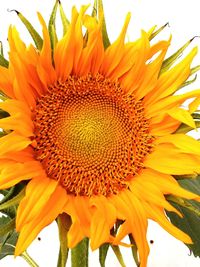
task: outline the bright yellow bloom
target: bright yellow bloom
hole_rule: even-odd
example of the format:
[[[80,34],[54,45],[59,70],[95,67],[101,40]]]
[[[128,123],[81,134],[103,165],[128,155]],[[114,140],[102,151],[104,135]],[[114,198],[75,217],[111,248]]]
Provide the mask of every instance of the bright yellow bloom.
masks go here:
[[[194,174],[200,172],[200,143],[189,136],[174,133],[182,122],[194,128],[195,124],[189,111],[181,108],[182,103],[189,98],[199,98],[200,90],[178,95],[173,95],[190,75],[190,65],[197,52],[196,47],[179,63],[168,70],[160,72],[170,41],[160,41],[152,46],[149,41],[150,33],[142,31],[140,38],[134,42],[125,43],[124,39],[130,18],[128,14],[121,33],[115,42],[105,50],[102,39],[101,22],[85,14],[87,7],[82,7],[79,14],[73,7],[71,24],[63,38],[56,43],[53,53],[53,61],[49,34],[42,16],[38,14],[43,31],[43,46],[40,52],[32,45],[26,47],[14,26],[9,28],[10,57],[9,68],[0,67],[0,87],[10,99],[0,103],[0,107],[11,115],[0,120],[0,127],[11,132],[0,139],[0,189],[7,188],[27,179],[26,193],[17,210],[16,228],[20,233],[15,254],[19,255],[25,250],[43,228],[52,222],[60,214],[64,212],[70,215],[72,222],[68,235],[68,244],[71,249],[85,237],[89,237],[91,248],[96,249],[103,243],[121,244],[121,240],[128,234],[132,234],[139,250],[141,267],[145,267],[149,250],[146,238],[147,220],[152,219],[174,236],[185,243],[191,243],[191,239],[168,221],[164,210],[173,211],[181,215],[164,197],[169,194],[189,199],[197,199],[196,195],[181,188],[172,175]],[[115,237],[110,231],[118,219],[122,223]],[[88,29],[87,38],[82,34],[83,25]]]

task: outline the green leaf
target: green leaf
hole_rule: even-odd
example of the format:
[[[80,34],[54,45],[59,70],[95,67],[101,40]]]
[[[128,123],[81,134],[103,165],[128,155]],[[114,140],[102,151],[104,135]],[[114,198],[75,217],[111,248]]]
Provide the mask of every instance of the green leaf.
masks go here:
[[[8,190],[0,190],[0,194],[4,195],[3,199],[0,201],[0,205],[3,205],[1,204],[5,203],[18,195],[19,193],[24,187],[26,183],[27,182],[22,182],[13,187]],[[10,217],[10,218],[14,218],[16,215],[16,206],[12,206],[12,205],[9,207],[1,210],[2,213]]]
[[[0,218],[0,237],[5,235],[14,230],[15,226],[15,218],[11,219],[8,217],[3,216],[1,217]]]
[[[25,188],[23,188],[17,195],[5,202],[0,205],[0,211],[11,207],[19,204],[19,203],[23,198],[25,195]]]
[[[187,48],[194,39],[196,37],[194,37],[187,42],[179,49],[173,54],[168,58],[164,60],[161,68],[160,73],[161,74],[169,69],[182,54],[185,49]]]
[[[193,252],[194,256],[199,256],[200,258],[200,226],[199,228],[200,222],[200,203],[196,201],[190,200],[185,200],[177,198],[178,199],[172,197],[170,201],[170,196],[169,198],[169,202],[182,213],[184,217],[182,218],[181,218],[176,214],[172,212],[166,212],[170,219],[173,224],[186,233],[190,236],[193,242],[193,244],[186,244],[192,252]],[[200,195],[200,176],[199,176],[195,179],[188,179],[178,180],[179,184],[186,189]]]
[[[67,234],[69,230],[69,228],[71,224],[71,220],[69,216],[67,214],[63,213],[58,216],[57,221],[59,232],[60,247],[59,256],[58,260],[57,267],[65,267],[67,262],[69,249],[68,250],[67,239]]]
[[[53,50],[58,39],[57,37],[56,30],[56,24],[55,26],[56,16],[58,4],[58,0],[56,0],[56,1],[51,14],[50,17],[48,25],[48,29],[51,43],[51,46],[52,50]]]
[[[167,27],[165,26],[169,26],[169,23],[167,23],[165,24],[158,29],[159,30],[153,31],[154,32],[150,35],[149,39],[150,41],[154,38],[162,31]]]
[[[16,10],[12,10],[10,11],[15,11],[18,16],[29,32],[35,44],[37,49],[40,50],[42,49],[43,44],[43,40],[39,34],[32,25],[26,18],[26,17],[23,16],[23,14]]]
[[[63,29],[63,37],[66,33],[70,23],[67,18],[64,11],[62,6],[61,1],[58,1],[59,5],[60,16],[61,18]]]
[[[88,267],[88,260],[89,248],[88,250],[89,244],[89,240],[88,238],[84,238],[81,242],[79,242],[77,246],[75,248],[71,249],[71,266],[74,267]]]
[[[14,255],[14,252],[18,236],[18,233],[17,233],[14,231],[7,237],[0,236],[0,260],[6,256],[10,255]]]
[[[105,267],[106,255],[107,257],[108,250],[110,245],[106,243],[106,244],[101,245],[99,249],[99,260],[101,267]]]
[[[15,190],[15,187],[12,187],[12,188],[5,190],[0,190],[0,194],[2,191],[2,193],[4,196],[4,197],[0,202],[1,205],[3,203],[10,199],[13,195]],[[4,191],[4,195],[3,193]]]

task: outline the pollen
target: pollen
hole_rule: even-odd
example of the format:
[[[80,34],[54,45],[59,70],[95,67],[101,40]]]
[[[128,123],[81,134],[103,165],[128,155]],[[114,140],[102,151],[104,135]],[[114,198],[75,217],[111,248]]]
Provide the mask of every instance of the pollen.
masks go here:
[[[96,76],[89,74],[83,77],[71,76],[64,82],[59,81],[55,84],[49,87],[47,93],[39,99],[34,113],[35,135],[36,144],[35,151],[36,159],[40,161],[44,167],[48,176],[53,179],[58,180],[66,190],[68,194],[85,196],[100,195],[108,196],[115,194],[124,189],[128,188],[129,182],[143,167],[143,162],[146,155],[151,152],[153,139],[149,133],[149,124],[146,118],[142,100],[137,100],[132,96],[127,96],[123,91],[118,82],[113,82],[98,73]]]

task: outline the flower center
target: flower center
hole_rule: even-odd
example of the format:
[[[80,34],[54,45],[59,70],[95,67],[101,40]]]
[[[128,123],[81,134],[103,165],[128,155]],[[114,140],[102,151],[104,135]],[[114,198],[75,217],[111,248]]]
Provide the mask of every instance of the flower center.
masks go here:
[[[35,138],[37,142],[36,150],[36,157],[43,165],[48,176],[59,181],[69,194],[86,196],[99,195],[103,195],[108,196],[112,194],[116,194],[123,189],[128,187],[129,181],[143,166],[144,157],[152,150],[152,138],[149,134],[149,125],[147,120],[144,115],[144,109],[141,101],[136,101],[133,97],[125,95],[123,91],[118,83],[114,83],[99,74],[95,76],[89,75],[85,77],[70,77],[63,83],[59,82],[49,88],[47,93],[39,99],[35,112]]]

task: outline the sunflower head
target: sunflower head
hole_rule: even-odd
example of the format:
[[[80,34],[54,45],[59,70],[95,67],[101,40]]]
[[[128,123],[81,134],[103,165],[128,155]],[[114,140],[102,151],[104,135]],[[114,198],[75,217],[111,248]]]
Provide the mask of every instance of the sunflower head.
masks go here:
[[[177,52],[169,58],[165,59],[171,39],[151,44],[151,39],[165,28],[141,32],[141,36],[134,42],[124,42],[130,18],[128,13],[120,35],[111,45],[107,36],[101,0],[97,8],[99,15],[86,15],[88,6],[82,6],[79,12],[74,6],[72,10],[71,22],[67,20],[60,2],[56,1],[48,28],[42,16],[38,14],[42,29],[43,37],[39,35],[21,13],[17,13],[31,33],[35,43],[28,46],[22,41],[15,27],[10,27],[8,37],[10,46],[9,66],[4,58],[4,66],[0,66],[0,86],[5,99],[0,104],[0,108],[10,116],[0,118],[0,127],[4,129],[0,142],[0,189],[12,187],[19,183],[25,185],[25,195],[20,202],[17,210],[16,227],[19,234],[15,255],[20,255],[43,228],[58,217],[67,218],[69,228],[67,232],[68,247],[73,248],[85,237],[89,238],[92,250],[106,243],[113,245],[126,245],[121,241],[128,234],[132,243],[138,247],[141,267],[146,266],[149,251],[146,235],[148,219],[152,219],[177,238],[186,243],[191,243],[190,237],[170,223],[164,211],[174,212],[181,216],[180,212],[169,203],[166,196],[170,195],[176,199],[200,199],[197,195],[182,188],[176,180],[177,175],[193,175],[200,172],[200,143],[182,132],[180,127],[196,128],[192,114],[198,107],[200,96],[200,90],[195,90],[185,93],[174,94],[183,86],[189,84],[187,80],[194,71],[189,67],[198,50],[195,48],[177,64],[176,59],[190,43],[190,40]],[[59,5],[64,32],[62,39],[57,38],[55,27],[55,16]],[[184,109],[182,105],[186,99],[193,99],[188,109]]]

